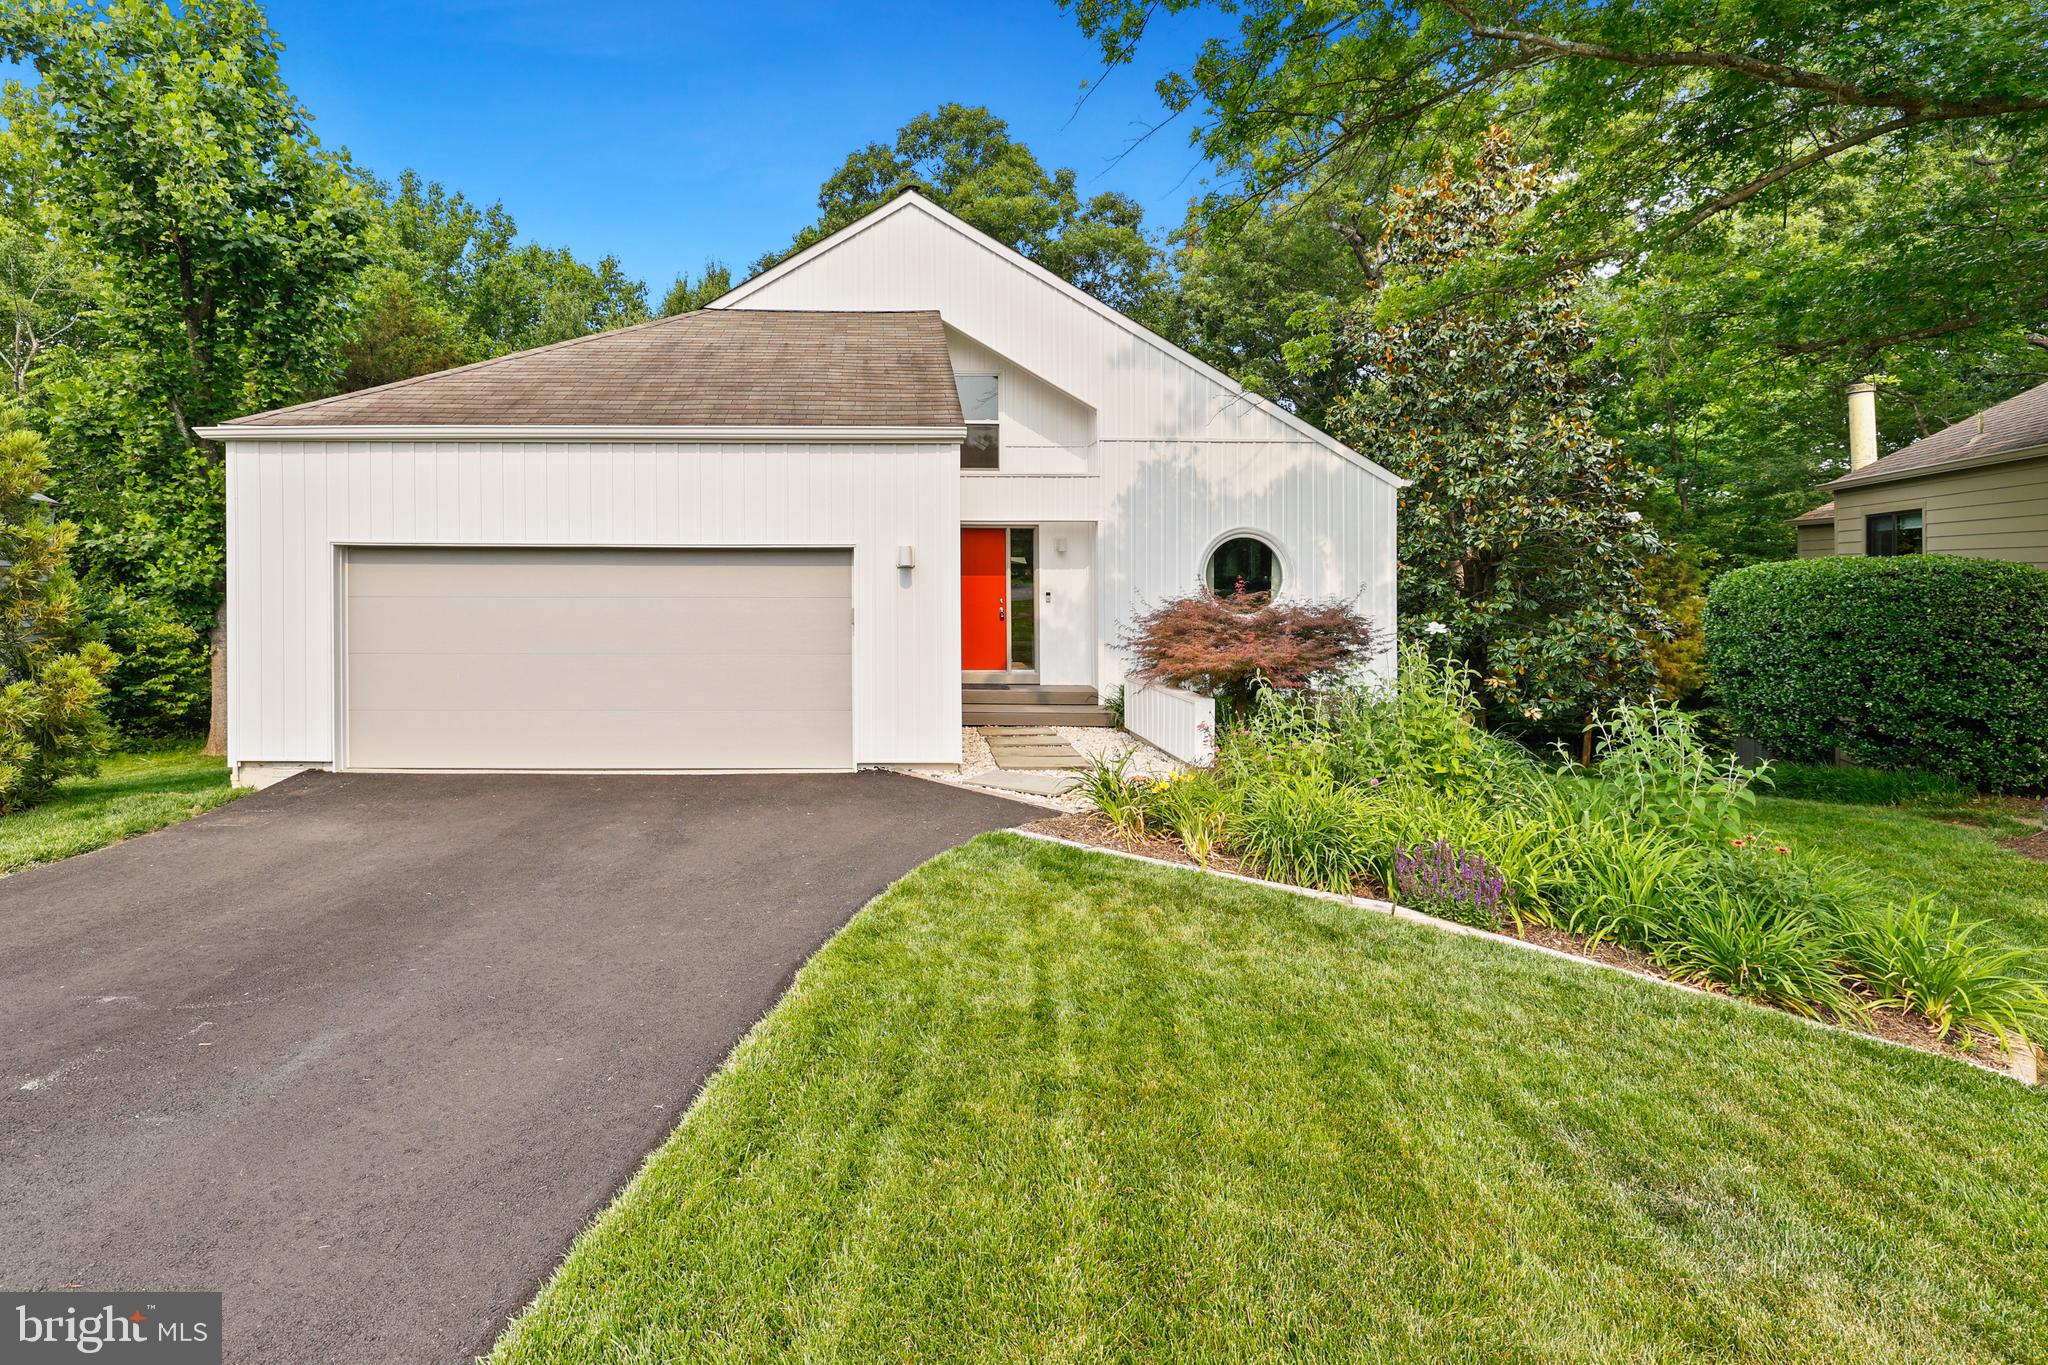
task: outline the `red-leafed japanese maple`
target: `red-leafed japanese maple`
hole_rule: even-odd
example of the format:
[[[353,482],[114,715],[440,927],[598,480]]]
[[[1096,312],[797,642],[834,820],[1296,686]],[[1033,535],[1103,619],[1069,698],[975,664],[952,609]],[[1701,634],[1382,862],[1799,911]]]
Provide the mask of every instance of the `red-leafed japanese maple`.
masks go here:
[[[1259,683],[1286,690],[1308,687],[1320,678],[1339,674],[1367,661],[1382,645],[1376,626],[1345,599],[1313,601],[1273,600],[1262,594],[1219,596],[1200,591],[1167,600],[1130,621],[1120,640],[1137,679],[1178,685],[1239,705],[1250,701]]]

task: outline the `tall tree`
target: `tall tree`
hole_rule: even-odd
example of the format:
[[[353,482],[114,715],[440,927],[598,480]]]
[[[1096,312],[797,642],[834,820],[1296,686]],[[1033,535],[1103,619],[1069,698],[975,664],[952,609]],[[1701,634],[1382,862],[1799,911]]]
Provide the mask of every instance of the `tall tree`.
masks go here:
[[[1331,409],[1337,431],[1380,453],[1407,480],[1399,521],[1402,631],[1477,671],[1491,720],[1555,725],[1619,698],[1647,695],[1655,674],[1649,645],[1664,626],[1640,577],[1657,540],[1639,509],[1646,480],[1595,424],[1592,342],[1578,280],[1558,275],[1537,291],[1436,304],[1421,314],[1395,305],[1403,293],[1426,292],[1463,261],[1509,249],[1517,223],[1542,196],[1542,168],[1517,162],[1509,135],[1495,130],[1469,170],[1449,159],[1419,187],[1393,194],[1362,304],[1326,316],[1326,325],[1290,347],[1298,366],[1342,374],[1350,390]]]
[[[82,598],[65,559],[77,528],[56,518],[44,486],[47,462],[40,434],[22,424],[14,404],[0,407],[0,815],[41,798],[64,775],[90,771],[105,745],[106,727],[97,707],[114,658],[104,645],[88,639]]]
[[[764,256],[753,265],[756,274],[861,218],[905,190],[913,188],[1021,254],[1124,312],[1140,311],[1161,280],[1157,251],[1141,231],[1142,209],[1132,198],[1112,192],[1082,198],[1075,171],[1064,167],[1048,174],[1028,147],[1010,137],[1007,123],[984,108],[948,103],[905,124],[891,144],[873,143],[851,154],[819,190],[819,221],[801,232],[786,250]]]
[[[349,391],[644,320],[649,316],[644,283],[629,278],[613,256],[588,265],[567,249],[520,242],[515,221],[500,203],[481,205],[407,170],[391,185],[365,181],[374,202],[368,248],[378,264],[362,275],[352,301],[340,388]]]
[[[96,266],[94,300],[100,342],[85,371],[55,396],[65,487],[84,526],[87,553],[215,622],[215,700],[209,749],[225,745],[223,486],[217,449],[196,430],[247,411],[288,403],[332,387],[351,279],[365,260],[366,207],[341,160],[323,150],[278,73],[281,45],[251,0],[189,0],[175,11],[159,0],[22,0],[0,13],[0,52],[35,68],[37,84],[8,86],[3,112],[37,165],[60,241]]]
[[[1493,120],[1512,125],[1528,155],[1546,157],[1559,172],[1517,228],[1523,250],[1455,263],[1438,295],[1538,288],[1555,272],[1592,271],[1605,353],[1629,382],[1607,392],[1601,414],[1668,486],[1656,510],[1722,566],[1791,551],[1784,518],[1817,502],[1814,485],[1840,471],[1843,384],[1865,376],[1882,379],[1886,438],[1904,440],[2040,381],[2044,357],[2025,342],[2048,324],[2048,61],[2048,0],[1944,0],[1909,8],[1884,0],[1733,0],[1241,0],[1063,0],[1113,63],[1134,61],[1148,26],[1163,14],[1213,9],[1216,34],[1192,65],[1159,81],[1160,95],[1226,175],[1200,212],[1207,241],[1261,247],[1286,223],[1290,242],[1324,224],[1353,248],[1376,237],[1388,186],[1445,144],[1464,146]]]

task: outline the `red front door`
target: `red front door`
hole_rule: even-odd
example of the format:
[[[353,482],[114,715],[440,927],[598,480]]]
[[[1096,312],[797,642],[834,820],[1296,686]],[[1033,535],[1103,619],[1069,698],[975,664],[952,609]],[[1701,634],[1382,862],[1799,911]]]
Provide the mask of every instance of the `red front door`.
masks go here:
[[[1008,665],[1007,597],[1008,593],[1007,531],[1002,528],[962,528],[961,552],[962,670],[1004,670]]]

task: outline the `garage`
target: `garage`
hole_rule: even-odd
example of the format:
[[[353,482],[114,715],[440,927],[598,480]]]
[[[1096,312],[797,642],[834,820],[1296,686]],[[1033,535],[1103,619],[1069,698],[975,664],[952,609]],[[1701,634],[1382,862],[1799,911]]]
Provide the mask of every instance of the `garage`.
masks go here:
[[[345,549],[343,766],[361,769],[845,769],[853,766],[852,551],[844,549],[639,549],[352,547]]]

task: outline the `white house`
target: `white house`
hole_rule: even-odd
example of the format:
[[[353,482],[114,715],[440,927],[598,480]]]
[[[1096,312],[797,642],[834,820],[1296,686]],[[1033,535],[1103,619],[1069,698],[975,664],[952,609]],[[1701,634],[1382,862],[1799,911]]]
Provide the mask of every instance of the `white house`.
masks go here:
[[[228,450],[229,756],[241,781],[302,769],[819,769],[959,762],[962,720],[1020,717],[1001,702],[1086,706],[1122,685],[1118,632],[1141,607],[1203,585],[1350,598],[1389,631],[1394,624],[1396,477],[915,194],[908,194],[724,296],[714,308],[243,419],[207,431]]]

